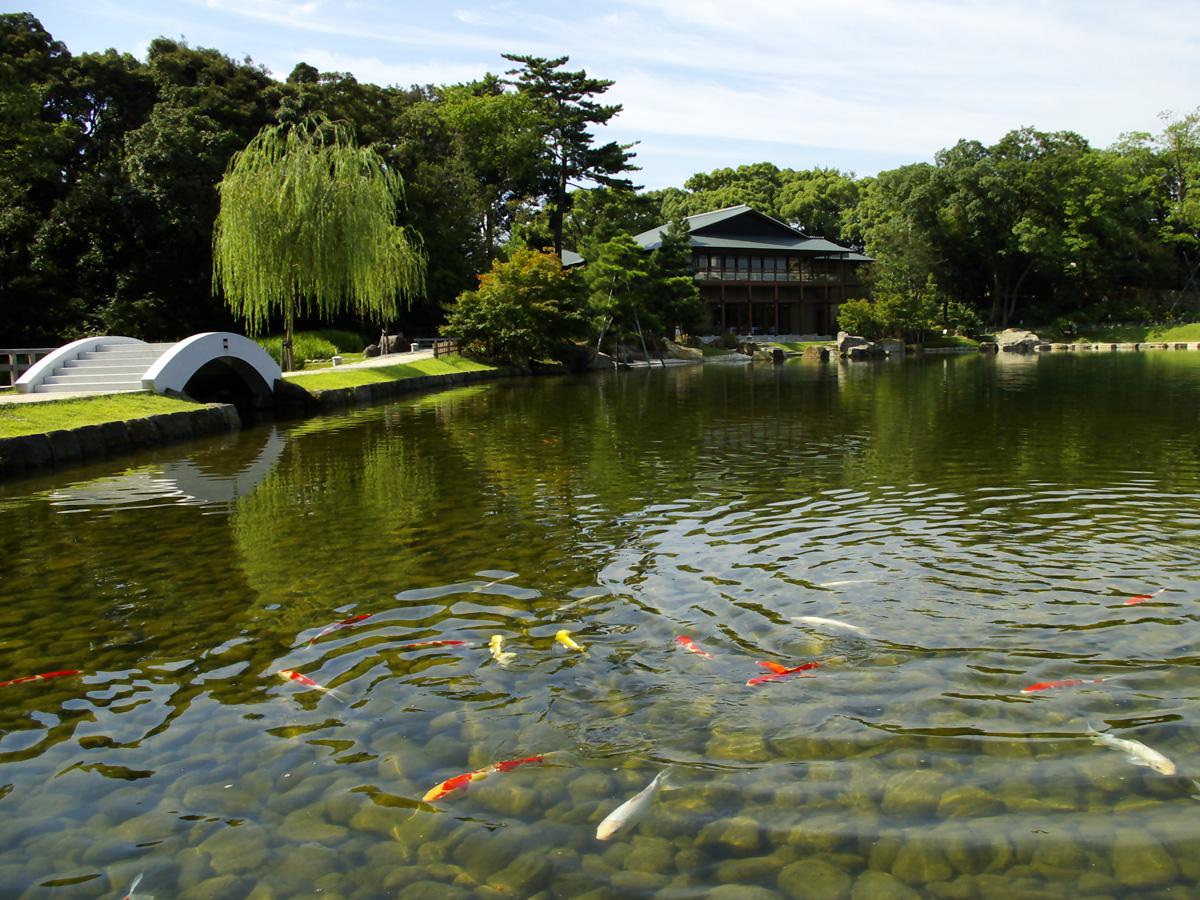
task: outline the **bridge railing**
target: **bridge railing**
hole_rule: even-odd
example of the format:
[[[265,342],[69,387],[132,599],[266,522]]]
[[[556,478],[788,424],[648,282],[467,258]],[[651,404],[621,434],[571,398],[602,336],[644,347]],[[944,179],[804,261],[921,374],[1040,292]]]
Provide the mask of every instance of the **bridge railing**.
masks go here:
[[[15,384],[22,374],[30,368],[40,359],[51,354],[56,348],[0,348],[0,386]]]
[[[433,342],[433,353],[435,358],[448,355],[457,354],[460,352],[460,340],[451,338],[449,339],[438,339]]]

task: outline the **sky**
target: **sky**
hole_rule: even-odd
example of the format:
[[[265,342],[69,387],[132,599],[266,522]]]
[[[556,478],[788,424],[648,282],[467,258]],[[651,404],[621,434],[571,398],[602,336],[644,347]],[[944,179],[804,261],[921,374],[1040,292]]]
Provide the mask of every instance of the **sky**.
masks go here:
[[[73,53],[113,48],[143,58],[152,38],[166,36],[265,65],[281,81],[302,60],[324,71],[350,72],[361,81],[390,85],[462,82],[507,68],[501,52],[570,57],[568,67],[616,82],[602,98],[624,109],[597,138],[637,143],[638,183],[650,189],[681,185],[693,173],[763,161],[790,168],[833,167],[862,176],[933,157],[962,138],[992,143],[1016,127],[1076,131],[1096,146],[1108,146],[1126,131],[1161,131],[1160,112],[1184,114],[1200,106],[1200,19],[1193,0],[822,0],[595,0],[591,3],[345,0],[30,0],[2,11],[31,11]]]

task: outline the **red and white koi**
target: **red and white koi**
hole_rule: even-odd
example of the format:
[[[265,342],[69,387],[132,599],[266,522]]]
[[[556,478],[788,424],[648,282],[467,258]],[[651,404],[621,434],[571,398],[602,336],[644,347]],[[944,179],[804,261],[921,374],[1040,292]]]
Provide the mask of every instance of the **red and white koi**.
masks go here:
[[[429,647],[454,646],[464,646],[467,642],[460,640],[433,640],[410,643],[401,645],[396,649],[403,650],[408,650]]]
[[[422,798],[424,802],[431,803],[441,799],[453,792],[461,789],[465,790],[471,782],[483,780],[491,774],[501,772],[506,772],[523,765],[534,764],[542,764],[545,759],[545,754],[498,762],[481,769],[459,775],[445,780],[429,790]]]
[[[681,645],[687,651],[698,655],[707,659],[714,659],[713,655],[703,650],[696,644],[692,638],[684,635],[680,635],[675,638],[675,642]]]
[[[1067,679],[1035,683],[1020,690],[1022,694],[1030,694],[1047,690],[1078,686],[1086,684],[1098,684],[1108,680],[1104,678],[1094,678],[1090,679]]]
[[[278,676],[285,680],[289,680],[305,686],[333,696],[344,703],[346,699],[344,695],[335,689],[324,686],[318,683],[309,677],[297,671],[289,669],[285,669],[277,672]]]
[[[0,682],[0,687],[5,687],[18,684],[42,680],[48,680],[56,678],[81,674],[81,670],[62,670],[21,677],[6,681]]]
[[[331,632],[356,624],[372,616],[369,612],[363,614],[355,615],[331,624],[327,626],[307,642],[310,645]]]
[[[757,665],[770,670],[770,674],[758,676],[750,679],[746,682],[747,686],[754,687],[763,684],[787,679],[793,677],[812,677],[802,674],[819,666],[819,661],[814,661],[794,667],[787,667],[772,661],[759,661]]]
[[[1165,592],[1166,588],[1162,588],[1150,594],[1135,595],[1125,600],[1123,605],[1127,606],[1136,605],[1150,600]]]

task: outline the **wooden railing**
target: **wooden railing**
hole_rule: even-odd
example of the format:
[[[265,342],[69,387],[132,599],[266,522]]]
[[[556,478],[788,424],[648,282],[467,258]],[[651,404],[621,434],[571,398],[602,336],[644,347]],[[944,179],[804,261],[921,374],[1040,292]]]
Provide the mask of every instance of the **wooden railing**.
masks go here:
[[[460,344],[459,339],[454,339],[438,339],[433,342],[433,354],[435,358],[448,355],[457,354],[460,352]]]
[[[52,353],[56,348],[10,348],[0,350],[0,385],[12,385],[30,368],[40,359]]]

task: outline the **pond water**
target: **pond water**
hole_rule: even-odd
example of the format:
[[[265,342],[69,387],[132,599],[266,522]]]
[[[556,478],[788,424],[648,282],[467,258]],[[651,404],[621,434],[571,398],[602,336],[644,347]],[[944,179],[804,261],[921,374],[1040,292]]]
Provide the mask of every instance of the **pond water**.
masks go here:
[[[78,669],[76,674],[0,686],[0,894],[6,897],[123,897],[140,873],[138,891],[160,897],[931,897],[1196,896],[1200,889],[1200,657],[1197,634],[1200,546],[1200,354],[934,358],[900,363],[691,368],[477,385],[0,486],[6,531],[0,616],[0,680]],[[599,823],[669,766],[665,787],[613,838],[597,840]],[[1089,728],[1162,752],[1177,769],[1168,775],[1089,738]],[[421,799],[443,780],[521,759],[438,799]],[[814,661],[818,666],[751,686],[753,678]],[[336,694],[278,675],[292,669]]]

